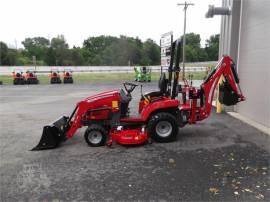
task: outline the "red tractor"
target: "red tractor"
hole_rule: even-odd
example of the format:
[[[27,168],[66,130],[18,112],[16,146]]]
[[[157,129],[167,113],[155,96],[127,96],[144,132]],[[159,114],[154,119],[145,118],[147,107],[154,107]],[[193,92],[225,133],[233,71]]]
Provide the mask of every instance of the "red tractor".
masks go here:
[[[51,72],[49,76],[50,76],[50,83],[53,84],[61,84],[62,82],[60,78],[60,75],[58,69],[51,69]]]
[[[69,83],[73,83],[72,71],[69,69],[64,69],[63,76],[63,82],[64,84]]]
[[[23,74],[23,70],[19,69],[15,69],[12,73],[13,84],[16,85],[21,85],[25,84],[25,78]]]
[[[31,70],[27,70],[25,76],[25,83],[28,84],[38,84],[39,82],[39,81],[35,73],[35,71],[30,69]]]
[[[209,74],[199,88],[195,88],[186,81],[183,85],[179,85],[179,75],[180,69],[179,64],[180,60],[181,42],[177,41],[172,43],[171,54],[171,62],[168,71],[168,80],[164,72],[161,76],[159,86],[161,90],[143,94],[138,105],[138,115],[129,115],[129,104],[132,98],[131,94],[137,85],[132,83],[124,82],[124,88],[117,90],[113,90],[90,96],[83,100],[77,103],[76,107],[70,117],[64,116],[52,124],[44,127],[42,136],[39,143],[33,150],[49,149],[58,147],[60,143],[72,137],[76,133],[77,129],[87,125],[87,128],[84,135],[85,141],[91,146],[95,146],[110,145],[115,142],[126,145],[142,144],[147,142],[150,138],[159,142],[169,142],[175,140],[178,133],[178,128],[183,127],[187,124],[194,124],[209,117],[211,111],[214,92],[220,78],[222,74],[226,80],[219,87],[220,91],[219,98],[220,102],[226,105],[233,105],[245,99],[241,92],[239,85],[239,81],[233,61],[229,56],[222,57],[215,68]]]

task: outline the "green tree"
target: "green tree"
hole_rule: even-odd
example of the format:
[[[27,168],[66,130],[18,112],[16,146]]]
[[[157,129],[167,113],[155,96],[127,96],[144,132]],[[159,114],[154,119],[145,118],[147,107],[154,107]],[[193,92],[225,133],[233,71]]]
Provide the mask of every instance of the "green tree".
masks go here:
[[[8,48],[6,44],[4,42],[0,41],[0,65],[7,65],[8,63]]]
[[[200,48],[201,45],[200,44],[201,41],[200,34],[191,33],[187,33],[186,36],[186,45],[188,45],[194,48]],[[183,36],[181,38],[183,41]]]
[[[214,61],[218,60],[219,46],[219,39],[220,35],[218,34],[214,35],[211,35],[209,39],[207,40],[206,41],[206,45],[205,50],[208,55],[208,60],[210,61]]]
[[[100,65],[103,63],[102,58],[102,54],[108,46],[112,46],[110,45],[118,40],[116,37],[108,36],[101,35],[103,36],[93,37],[89,37],[88,39],[84,40],[83,44],[84,54],[83,52],[86,61],[87,59],[87,63],[93,65]],[[106,53],[108,51],[107,49]]]
[[[17,59],[17,50],[13,49],[9,49],[7,45],[3,42],[0,41],[0,65],[16,65]]]
[[[159,65],[160,63],[160,48],[153,40],[149,39],[145,42],[143,43],[142,52],[141,64],[144,65]]]
[[[32,60],[32,56],[36,56],[36,60],[44,60],[49,44],[49,40],[43,37],[35,37],[31,38],[27,38],[21,43],[24,45],[25,49],[25,53],[24,55],[28,57]]]
[[[84,65],[84,63],[83,50],[81,48],[77,47],[74,46],[73,49],[69,50],[71,51],[71,55],[72,65],[77,65],[75,66]]]
[[[58,35],[57,37],[53,38],[52,37],[51,44],[51,48],[53,49],[55,56],[55,64],[58,65],[70,65],[70,53],[68,47],[69,47],[63,35]],[[50,54],[53,52],[49,52]]]
[[[48,47],[46,54],[45,59],[44,59],[47,65],[52,66],[56,65],[56,55],[54,49],[50,47],[49,49]]]
[[[201,43],[200,45],[201,39],[199,34],[192,33],[188,33],[187,35],[186,33],[186,44],[185,48],[186,52],[186,61],[189,62],[206,61],[208,58],[208,56],[204,48],[201,48]],[[182,41],[183,40],[183,36],[182,35],[181,39],[182,37]]]

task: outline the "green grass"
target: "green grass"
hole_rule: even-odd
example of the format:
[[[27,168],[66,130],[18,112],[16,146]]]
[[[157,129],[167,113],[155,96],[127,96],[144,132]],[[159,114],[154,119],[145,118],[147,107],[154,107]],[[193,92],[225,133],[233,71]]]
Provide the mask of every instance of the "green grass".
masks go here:
[[[75,83],[85,83],[101,81],[119,81],[126,80],[133,81],[135,77],[135,73],[110,73],[112,74],[104,73],[86,73],[82,74],[73,74],[73,78]],[[187,79],[189,74],[192,74],[194,80],[199,80],[203,79],[206,75],[206,73],[204,72],[194,72],[188,73],[187,71],[186,75]],[[0,75],[0,79],[3,83],[4,84],[9,84],[7,85],[13,84],[12,77],[9,75]],[[38,78],[40,82],[40,84],[49,84],[50,80],[48,75],[38,75]],[[160,73],[154,72],[152,74],[152,80],[154,81],[159,79],[160,75]],[[180,75],[182,75],[181,72]]]

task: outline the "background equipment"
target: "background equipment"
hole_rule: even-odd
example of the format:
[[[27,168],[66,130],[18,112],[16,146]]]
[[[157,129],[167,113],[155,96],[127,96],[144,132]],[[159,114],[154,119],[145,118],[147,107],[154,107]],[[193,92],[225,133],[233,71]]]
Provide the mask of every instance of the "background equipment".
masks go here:
[[[169,142],[175,140],[177,136],[179,127],[183,127],[187,124],[194,124],[198,121],[208,118],[211,112],[213,96],[218,83],[219,78],[223,75],[225,79],[224,83],[220,87],[221,92],[219,99],[225,104],[232,105],[245,100],[239,86],[239,80],[232,59],[228,56],[222,57],[215,68],[209,74],[205,80],[199,88],[192,87],[191,82],[185,81],[183,85],[179,85],[179,81],[181,46],[181,41],[178,40],[172,43],[172,47],[170,65],[168,69],[168,74],[162,72],[159,83],[159,91],[155,91],[141,95],[141,99],[138,105],[138,115],[133,115],[129,113],[129,104],[132,99],[131,93],[138,85],[126,81],[123,88],[119,90],[112,90],[93,95],[77,103],[76,107],[69,117],[63,116],[53,123],[44,127],[42,136],[39,144],[32,150],[38,150],[56,148],[64,141],[72,137],[76,133],[77,129],[82,127],[87,126],[84,136],[88,145],[93,146],[111,145],[114,141],[120,144],[130,145],[146,143],[151,138],[159,142]]]
[[[26,71],[25,76],[25,83],[28,84],[38,84],[39,82],[39,80],[38,80],[34,70],[30,69]]]
[[[25,84],[25,78],[23,74],[23,70],[19,69],[15,69],[12,73],[13,84],[16,85],[21,85]]]
[[[63,82],[64,84],[69,83],[73,83],[73,80],[72,73],[71,69],[64,69],[63,76]]]
[[[142,82],[147,82],[145,81],[151,82],[151,67],[144,67],[146,66],[141,67],[137,66],[138,67],[134,67],[135,75],[135,81]]]
[[[53,84],[61,84],[62,80],[61,82],[60,75],[58,69],[54,68],[51,70],[50,76],[49,74],[50,78],[50,83]]]

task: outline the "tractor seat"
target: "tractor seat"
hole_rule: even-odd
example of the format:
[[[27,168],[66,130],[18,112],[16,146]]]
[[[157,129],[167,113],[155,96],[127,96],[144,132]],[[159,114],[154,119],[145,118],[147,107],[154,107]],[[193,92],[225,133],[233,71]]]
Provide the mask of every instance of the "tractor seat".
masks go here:
[[[142,67],[142,71],[145,75],[147,72],[146,67]]]
[[[160,91],[153,91],[155,92],[144,93],[141,99],[142,100],[144,100],[144,97],[151,97],[149,98],[156,97],[162,97],[163,95],[164,94]]]
[[[131,95],[127,94],[124,89],[121,89],[120,92],[121,99],[120,106],[120,113],[121,113],[120,117],[126,117],[127,115],[129,103],[130,102],[132,98]]]

